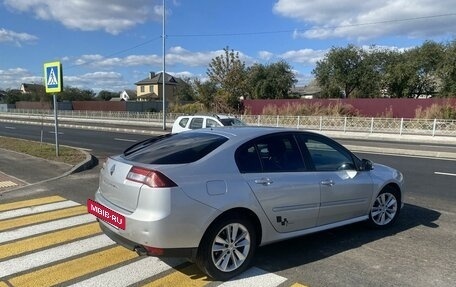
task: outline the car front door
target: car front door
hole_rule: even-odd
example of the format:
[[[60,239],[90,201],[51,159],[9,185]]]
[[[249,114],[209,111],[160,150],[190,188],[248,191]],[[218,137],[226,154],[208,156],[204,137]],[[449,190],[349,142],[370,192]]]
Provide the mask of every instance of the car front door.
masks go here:
[[[369,209],[373,190],[373,183],[369,172],[357,170],[353,156],[345,149],[330,139],[314,135],[300,135],[299,140],[302,150],[306,150],[308,162],[312,165],[320,185],[321,195],[320,209],[318,218],[317,225],[324,225],[354,218],[366,215]]]
[[[279,232],[289,232],[314,227],[317,222],[320,200],[320,183],[315,177],[313,172],[308,172],[293,134],[280,134],[272,137],[262,138],[244,145],[236,153],[236,161],[241,173],[253,192],[273,227]]]

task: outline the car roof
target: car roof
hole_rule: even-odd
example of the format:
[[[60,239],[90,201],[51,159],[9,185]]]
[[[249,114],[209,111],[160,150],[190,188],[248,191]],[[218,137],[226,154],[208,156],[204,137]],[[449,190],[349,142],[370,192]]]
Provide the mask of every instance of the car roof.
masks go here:
[[[244,141],[255,138],[261,136],[281,132],[309,132],[290,128],[275,127],[259,126],[226,126],[224,127],[219,127],[200,129],[186,131],[186,133],[204,133],[217,134],[229,138],[231,142],[238,141]]]
[[[191,117],[199,117],[210,118],[223,119],[227,119],[236,118],[235,116],[220,114],[194,114],[190,115],[183,115],[178,117],[178,118]]]

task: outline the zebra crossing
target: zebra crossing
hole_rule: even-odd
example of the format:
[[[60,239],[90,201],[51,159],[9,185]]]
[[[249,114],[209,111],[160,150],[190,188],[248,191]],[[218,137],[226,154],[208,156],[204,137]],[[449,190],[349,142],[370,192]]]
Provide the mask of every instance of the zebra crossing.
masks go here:
[[[59,196],[49,196],[40,198],[0,204],[0,287],[53,286],[108,286],[112,287],[131,286],[206,286],[210,287],[243,286],[286,286],[301,287],[305,285],[288,281],[283,277],[256,267],[252,267],[239,277],[226,282],[213,281],[202,273],[195,265],[178,258],[162,259],[151,257],[139,257],[135,253],[116,244],[102,233],[94,216],[88,213],[85,206]]]

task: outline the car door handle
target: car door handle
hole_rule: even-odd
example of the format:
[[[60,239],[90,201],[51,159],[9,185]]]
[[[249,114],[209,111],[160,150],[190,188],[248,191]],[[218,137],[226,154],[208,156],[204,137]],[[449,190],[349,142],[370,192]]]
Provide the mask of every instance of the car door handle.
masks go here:
[[[267,178],[260,178],[262,179],[257,179],[254,181],[256,184],[269,185],[273,183],[273,181],[271,179]]]
[[[322,182],[321,180],[321,185],[328,186],[334,186],[335,184],[336,183],[332,180],[323,180]]]

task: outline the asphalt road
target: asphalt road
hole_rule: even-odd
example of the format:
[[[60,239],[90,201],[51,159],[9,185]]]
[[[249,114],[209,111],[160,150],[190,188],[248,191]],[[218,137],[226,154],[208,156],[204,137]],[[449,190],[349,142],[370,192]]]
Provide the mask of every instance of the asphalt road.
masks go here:
[[[348,226],[266,246],[259,249],[254,262],[254,267],[285,280],[275,286],[454,286],[456,265],[456,160],[449,160],[375,154],[358,154],[358,155],[399,169],[404,173],[407,185],[406,204],[396,225],[392,229],[377,231],[370,230],[362,223]],[[87,198],[91,198],[98,185],[98,175],[99,165],[91,170],[86,171],[53,181],[23,188],[3,196],[6,201],[18,199],[57,195],[84,205]],[[83,130],[61,129],[60,143],[89,149],[94,154],[101,158],[120,152],[137,140],[143,139],[149,136],[109,133]],[[35,126],[9,125],[1,124],[0,135],[11,136],[39,140],[42,131]],[[43,141],[53,142],[54,138],[53,129],[44,127],[43,132]],[[450,146],[422,146],[421,148],[441,149],[446,151],[455,148]],[[404,148],[403,144],[385,143],[374,143],[377,147],[383,144],[389,147]],[[188,277],[198,278],[198,274],[189,272]],[[250,286],[263,286],[257,282]],[[209,286],[218,286],[213,281]],[[238,283],[236,286],[247,286]]]

